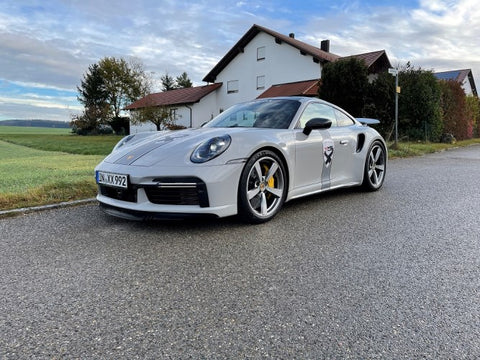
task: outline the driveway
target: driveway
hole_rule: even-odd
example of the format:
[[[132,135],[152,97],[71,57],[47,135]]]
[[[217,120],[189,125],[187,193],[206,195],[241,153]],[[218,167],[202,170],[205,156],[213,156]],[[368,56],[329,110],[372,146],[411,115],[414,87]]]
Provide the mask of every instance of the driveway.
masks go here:
[[[244,225],[235,218],[213,221],[136,223],[108,217],[93,204],[46,211],[0,220],[0,359],[56,359],[85,358],[118,359],[253,358],[426,359],[471,359],[480,357],[480,195],[480,146],[475,146],[416,158],[390,161],[385,186],[377,193],[365,193],[355,189],[314,196],[289,203],[272,222],[256,226]]]

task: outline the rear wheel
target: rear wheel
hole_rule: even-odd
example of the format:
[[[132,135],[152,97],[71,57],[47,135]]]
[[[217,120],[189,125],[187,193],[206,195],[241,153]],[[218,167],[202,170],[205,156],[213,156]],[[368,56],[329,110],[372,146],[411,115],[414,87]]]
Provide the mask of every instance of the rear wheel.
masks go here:
[[[264,150],[256,153],[248,160],[242,172],[240,181],[238,198],[239,198],[238,210],[241,217],[251,223],[260,223],[265,222],[273,218],[281,208],[285,200],[287,191],[284,165],[281,159],[272,151]]]
[[[376,141],[370,146],[365,163],[364,174],[363,187],[370,191],[374,191],[379,189],[383,184],[385,175],[386,165],[386,153],[385,149],[383,145],[380,141]]]

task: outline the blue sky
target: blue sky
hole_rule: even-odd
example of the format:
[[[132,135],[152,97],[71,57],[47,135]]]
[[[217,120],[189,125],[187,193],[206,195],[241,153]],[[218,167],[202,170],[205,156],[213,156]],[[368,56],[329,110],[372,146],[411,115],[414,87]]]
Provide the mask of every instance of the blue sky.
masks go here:
[[[424,0],[414,1],[370,0],[336,1],[268,0],[264,1],[234,0],[193,0],[189,1],[167,0],[62,0],[0,0],[0,120],[37,118],[66,121],[82,110],[76,99],[78,86],[89,65],[97,62],[103,57],[112,56],[139,60],[156,81],[165,73],[176,76],[186,71],[195,85],[201,85],[203,78],[224,55],[254,23],[285,34],[294,33],[297,39],[316,46],[324,39],[331,39],[330,51],[343,56],[385,49],[393,65],[405,64],[409,60],[414,66],[437,71],[471,68],[479,86],[480,82],[480,8],[477,0]]]

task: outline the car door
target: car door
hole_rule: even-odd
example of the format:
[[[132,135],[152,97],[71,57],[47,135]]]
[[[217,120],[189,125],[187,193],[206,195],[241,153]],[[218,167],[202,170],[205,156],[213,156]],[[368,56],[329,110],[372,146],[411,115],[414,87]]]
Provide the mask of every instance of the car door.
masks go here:
[[[314,130],[308,135],[302,133],[306,123],[313,118],[324,118],[336,123],[335,113],[333,108],[321,102],[314,102],[307,105],[299,119],[295,131],[296,150],[295,165],[294,188],[300,192],[313,192],[330,187],[330,173],[334,144],[328,129],[322,129]]]
[[[336,120],[336,121],[329,130],[330,136],[333,141],[334,147],[334,151],[332,156],[330,176],[330,186],[334,187],[353,183],[355,171],[354,156],[357,146],[357,137],[353,129],[355,122],[350,116],[337,108],[333,108]]]

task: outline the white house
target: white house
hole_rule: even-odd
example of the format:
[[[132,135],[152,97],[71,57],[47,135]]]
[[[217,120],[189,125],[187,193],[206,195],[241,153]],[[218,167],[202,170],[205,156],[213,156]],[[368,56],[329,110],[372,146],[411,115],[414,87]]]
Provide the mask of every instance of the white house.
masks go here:
[[[222,86],[221,82],[209,85],[195,87],[178,89],[165,92],[150,94],[145,97],[140,99],[126,107],[126,110],[134,111],[137,109],[150,106],[167,106],[174,114],[177,125],[188,127],[198,127],[205,122],[213,118],[218,112],[215,91]],[[156,131],[156,127],[152,122],[140,124],[130,124],[130,133],[134,133],[146,131]]]
[[[203,80],[210,83],[219,82],[225,84],[217,93],[217,102],[222,108],[226,108],[236,103],[253,99],[259,96],[274,84],[288,83],[321,78],[322,64],[337,60],[339,56],[328,52],[328,42],[323,42],[323,49],[309,45],[294,38],[293,34],[287,36],[254,24],[247,32],[206,76]]]
[[[253,25],[202,80],[211,85],[196,88],[174,90],[150,95],[130,105],[126,109],[133,110],[147,105],[170,106],[174,108],[178,117],[177,124],[189,127],[197,127],[229,107],[237,103],[254,99],[259,97],[274,96],[297,95],[316,96],[318,89],[318,81],[321,77],[322,68],[325,63],[335,61],[341,57],[329,51],[329,40],[320,41],[320,47],[310,45],[296,39],[293,33],[287,36],[258,25]],[[364,59],[372,75],[386,70],[391,66],[385,51],[383,50],[354,56]],[[153,125],[149,128],[131,125],[131,132],[155,129]],[[187,92],[192,96],[181,100],[180,92]]]

